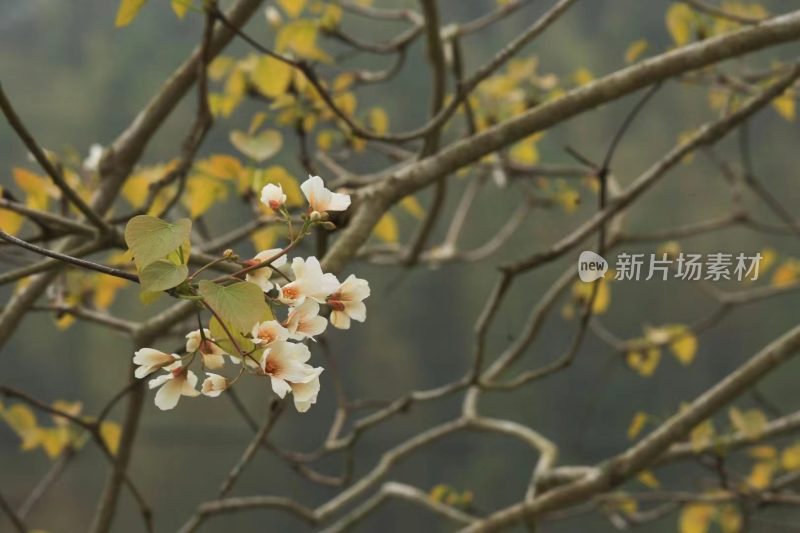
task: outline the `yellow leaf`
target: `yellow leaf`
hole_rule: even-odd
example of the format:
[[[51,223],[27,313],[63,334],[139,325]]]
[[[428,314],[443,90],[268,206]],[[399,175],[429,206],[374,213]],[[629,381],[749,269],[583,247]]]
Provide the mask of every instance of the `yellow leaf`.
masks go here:
[[[218,56],[212,60],[208,67],[207,72],[208,77],[212,80],[217,81],[221,80],[224,77],[232,70],[236,63],[235,59],[229,56]]]
[[[171,0],[171,5],[172,9],[179,19],[184,18],[192,4],[192,0]]]
[[[190,218],[194,219],[206,213],[216,202],[224,200],[227,196],[228,190],[224,183],[217,179],[200,174],[191,175],[187,180],[185,193],[181,199],[181,203],[188,209]]]
[[[514,162],[525,165],[535,165],[539,160],[539,155],[536,143],[542,136],[541,134],[536,134],[531,136],[530,136],[517,143],[511,148],[509,155]]]
[[[123,27],[129,25],[136,17],[141,9],[148,0],[121,0],[117,13],[115,23],[115,27]]]
[[[648,420],[648,415],[643,412],[637,412],[632,419],[627,431],[627,435],[629,440],[635,439],[640,433],[645,426]]]
[[[756,459],[764,461],[774,461],[777,457],[777,450],[772,446],[763,445],[759,446],[755,446],[748,449],[748,455]]]
[[[761,411],[757,409],[751,409],[744,412],[733,406],[729,411],[729,418],[733,427],[747,438],[753,440],[759,438],[768,423],[766,415]]]
[[[659,363],[661,355],[661,351],[657,348],[650,348],[644,351],[630,351],[626,356],[626,360],[630,368],[632,369],[644,377],[649,377],[653,375]]]
[[[691,8],[682,2],[678,2],[671,5],[668,9],[666,15],[666,25],[675,43],[679,46],[681,46],[689,42],[692,36],[692,27],[695,17]]]
[[[290,17],[295,18],[301,13],[305,6],[307,0],[278,0],[278,3],[281,7]]]
[[[777,258],[777,254],[774,249],[770,248],[765,248],[760,251],[761,258],[759,264],[759,275],[766,273],[774,264]]]
[[[716,433],[714,427],[712,419],[707,419],[696,426],[690,433],[689,439],[693,450],[697,452],[707,447],[711,444]]]
[[[122,195],[135,209],[143,206],[148,196],[150,180],[144,174],[134,174],[126,180],[122,190]]]
[[[770,462],[758,462],[753,465],[750,475],[748,477],[748,482],[753,488],[761,490],[766,488],[770,485],[775,469],[774,463]]]
[[[332,29],[338,26],[342,17],[342,8],[339,6],[331,3],[326,6],[320,18],[321,27],[325,29]]]
[[[302,19],[298,19],[288,23],[281,28],[276,38],[276,50],[280,53],[284,53],[291,52],[303,58],[329,63],[331,60],[330,56],[317,46],[317,40],[318,28],[315,22],[311,20]]]
[[[100,310],[107,310],[114,301],[116,294],[119,289],[124,288],[127,284],[126,280],[117,277],[100,274],[94,277],[94,283],[93,306]]]
[[[243,167],[240,161],[235,157],[228,155],[217,154],[196,163],[195,168],[198,172],[214,178],[229,180],[227,179],[235,180],[240,178],[243,171]]]
[[[121,429],[120,425],[112,421],[103,421],[100,425],[99,431],[102,439],[112,454],[116,455],[119,447],[121,436]]]
[[[791,446],[784,449],[781,455],[781,464],[784,469],[789,471],[800,470],[800,443],[796,443]]]
[[[272,225],[262,228],[261,228],[252,233],[250,238],[256,250],[267,250],[273,248],[279,237],[280,233],[277,227]]]
[[[40,428],[40,443],[47,456],[51,459],[58,457],[70,441],[70,431],[68,426],[58,426],[49,428]]]
[[[793,92],[789,91],[783,93],[783,94],[772,100],[771,104],[778,114],[787,121],[794,121],[796,117],[796,103],[795,99],[796,97]]]
[[[775,269],[771,282],[774,287],[785,287],[796,283],[800,278],[800,260],[792,259],[787,260]]]
[[[415,218],[420,219],[424,217],[425,212],[423,208],[417,199],[413,196],[405,196],[400,202],[400,206],[404,209]]]
[[[292,67],[286,63],[269,56],[261,56],[251,74],[251,80],[257,89],[264,95],[271,98],[276,98],[281,95],[287,90],[292,78]]]
[[[389,127],[389,120],[388,115],[384,109],[378,107],[370,108],[369,115],[369,119],[370,125],[375,134],[380,135],[385,135]]]
[[[554,201],[563,208],[565,212],[570,213],[575,212],[580,204],[580,195],[578,191],[569,187],[562,187],[554,196]]]
[[[394,216],[389,213],[385,213],[376,225],[373,231],[373,234],[380,239],[388,243],[394,243],[398,242],[399,236],[399,232],[397,222]]]
[[[610,301],[611,297],[609,284],[604,277],[596,283],[599,283],[592,310],[593,314],[602,314],[606,312],[610,305]],[[593,283],[587,283],[579,281],[573,285],[572,293],[575,299],[584,303],[591,297],[592,291]]]
[[[681,512],[679,524],[680,533],[706,533],[709,528],[711,520],[715,513],[715,509],[713,505],[702,503],[692,503],[684,506]]]
[[[25,219],[23,216],[16,212],[4,209],[0,209],[0,230],[4,231],[10,234],[15,235],[21,227]],[[3,187],[0,185],[0,197],[3,197]]]
[[[645,470],[638,474],[637,479],[639,481],[647,487],[651,489],[656,489],[660,487],[660,483],[651,471]]]
[[[40,445],[40,432],[35,415],[29,406],[21,404],[15,404],[8,408],[3,408],[0,413],[6,422],[22,441],[21,448],[24,450],[30,450]]]
[[[594,80],[593,74],[586,67],[581,67],[574,72],[572,77],[575,84],[579,86],[589,83]]]
[[[743,525],[742,517],[738,509],[732,505],[725,505],[718,511],[718,522],[723,533],[738,533],[742,531]]]
[[[351,72],[345,72],[338,75],[334,80],[332,86],[333,92],[338,93],[342,92],[346,90],[352,85],[355,80],[355,75]]]
[[[26,205],[31,208],[46,211],[49,204],[49,200],[51,196],[55,196],[59,193],[54,187],[48,178],[38,175],[23,168],[18,167],[12,170],[13,177],[18,186],[26,193]]]
[[[627,49],[625,53],[625,59],[626,63],[632,63],[636,61],[646,50],[648,46],[648,42],[644,39],[640,39],[632,43]]]

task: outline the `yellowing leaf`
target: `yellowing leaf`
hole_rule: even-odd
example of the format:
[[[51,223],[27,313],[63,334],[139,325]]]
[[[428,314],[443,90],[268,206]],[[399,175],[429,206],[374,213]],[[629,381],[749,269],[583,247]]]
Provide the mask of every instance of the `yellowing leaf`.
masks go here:
[[[0,209],[0,230],[4,231],[10,234],[15,235],[21,227],[25,219],[23,216],[16,212],[4,209]],[[0,185],[0,198],[3,194],[3,187]]]
[[[626,357],[626,361],[629,367],[644,377],[649,377],[653,375],[659,363],[661,355],[661,351],[657,348],[650,348],[644,351],[632,351],[627,353]]]
[[[374,133],[378,135],[385,135],[389,127],[389,120],[388,115],[384,109],[377,107],[375,107],[369,110],[369,120],[370,126]]]
[[[741,433],[747,438],[753,440],[757,439],[763,432],[767,424],[767,417],[763,412],[757,409],[751,409],[746,411],[742,411],[733,406],[729,411],[729,418],[734,428]]]
[[[800,443],[796,443],[791,446],[784,449],[781,455],[781,465],[784,469],[789,471],[800,470]]]
[[[756,459],[764,461],[774,461],[777,457],[777,450],[772,446],[763,445],[759,446],[755,446],[748,449],[748,455]]]
[[[796,96],[792,91],[788,91],[772,100],[771,104],[778,114],[787,121],[794,121],[796,117]]]
[[[775,269],[771,282],[773,286],[780,287],[790,286],[800,280],[800,260],[793,259],[789,259]]]
[[[296,19],[286,24],[280,29],[276,39],[276,50],[280,53],[285,53],[289,52],[303,58],[325,62],[331,62],[330,56],[322,50],[317,47],[317,42],[318,27],[314,21],[305,19]]]
[[[273,248],[275,244],[280,236],[280,232],[276,226],[272,225],[257,230],[251,234],[250,238],[256,250],[265,250]]]
[[[610,301],[611,297],[609,284],[604,277],[596,283],[599,283],[592,310],[593,314],[602,314],[606,312],[610,305]],[[583,303],[587,302],[591,296],[593,289],[593,283],[587,283],[579,281],[573,285],[572,295],[575,299]],[[608,277],[613,278],[613,275]]]
[[[684,506],[681,512],[679,523],[679,529],[680,533],[706,533],[709,529],[710,523],[715,513],[715,509],[713,505],[702,503],[692,503]]]
[[[774,463],[770,462],[758,462],[753,465],[750,475],[748,477],[748,482],[753,488],[761,490],[766,488],[770,485],[775,469]]]
[[[292,67],[286,63],[269,56],[261,56],[251,74],[251,80],[257,89],[266,96],[272,98],[276,98],[281,95],[287,90],[292,78]]]
[[[115,27],[123,27],[129,25],[136,17],[141,9],[148,0],[121,0],[117,13],[115,21]]]
[[[581,67],[574,72],[572,76],[574,83],[579,86],[587,84],[594,80],[593,74],[586,67]]]
[[[717,520],[723,533],[740,533],[743,529],[743,522],[741,514],[737,508],[732,505],[724,505],[718,512]]]
[[[692,8],[681,2],[671,4],[666,13],[666,25],[676,45],[681,46],[689,42],[692,36],[692,28],[695,18]]]
[[[648,44],[645,39],[641,39],[632,43],[627,49],[625,53],[625,63],[633,63],[647,50]]]
[[[267,130],[255,136],[250,136],[240,130],[235,130],[230,133],[229,137],[230,141],[239,151],[257,162],[262,162],[274,156],[282,148],[282,136],[279,130]]]
[[[707,419],[696,426],[690,433],[689,439],[693,450],[697,452],[707,447],[711,444],[716,433],[714,427],[712,419]]]
[[[656,489],[660,487],[660,483],[651,471],[645,470],[638,474],[637,479],[640,482],[650,489]]]
[[[539,160],[539,155],[536,143],[541,136],[542,135],[533,135],[515,144],[511,149],[509,155],[514,162],[525,165],[535,165]]]
[[[186,183],[186,191],[181,200],[182,204],[186,207],[189,212],[190,218],[195,219],[205,213],[216,203],[223,200],[227,197],[228,190],[224,183],[217,179],[200,174],[189,176]]]
[[[414,217],[418,219],[422,219],[425,213],[423,208],[417,199],[413,196],[405,196],[400,202],[400,206],[404,209],[410,214]]]
[[[640,433],[645,426],[648,420],[648,415],[643,412],[636,412],[628,428],[627,433],[628,439],[635,439]]]
[[[50,197],[57,195],[57,191],[48,178],[38,175],[23,168],[14,168],[12,172],[14,179],[17,184],[26,194],[26,205],[31,208],[46,211],[48,207]]]
[[[94,307],[100,310],[107,310],[112,303],[118,290],[126,286],[128,281],[117,277],[100,274],[93,277],[94,285],[93,303]]]
[[[47,456],[51,459],[58,457],[69,443],[71,437],[69,428],[66,426],[58,426],[47,428],[40,428],[40,443]]]
[[[116,455],[119,447],[121,436],[121,427],[116,422],[108,421],[103,421],[100,425],[99,431],[102,439],[112,454]]]
[[[171,0],[171,5],[172,9],[178,18],[184,18],[192,4],[193,0]]]
[[[2,408],[0,413],[5,421],[14,432],[19,436],[22,441],[21,446],[22,450],[29,450],[37,447],[40,443],[40,432],[35,415],[29,406],[22,404],[16,404],[6,408]]]
[[[306,0],[278,0],[277,4],[278,3],[281,7],[290,17],[295,18],[302,12],[306,4]]]
[[[389,213],[385,213],[376,225],[373,231],[373,234],[380,239],[388,243],[394,243],[398,242],[399,236],[399,232],[397,222],[394,216]]]

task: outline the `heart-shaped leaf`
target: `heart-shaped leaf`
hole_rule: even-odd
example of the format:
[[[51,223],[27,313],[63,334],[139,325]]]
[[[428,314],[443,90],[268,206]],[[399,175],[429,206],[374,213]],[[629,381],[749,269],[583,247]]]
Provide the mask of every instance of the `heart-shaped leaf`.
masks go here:
[[[267,130],[255,135],[250,135],[238,130],[230,132],[230,141],[238,150],[250,158],[257,162],[263,162],[276,154],[282,148],[282,136],[280,132],[276,130]]]
[[[239,282],[225,286],[206,280],[201,280],[199,284],[199,293],[205,301],[219,316],[224,322],[234,328],[235,333],[246,333],[250,331],[255,323],[267,319],[271,314],[270,310],[264,299],[263,291],[258,285],[248,282]]]
[[[180,219],[174,224],[149,215],[141,215],[132,218],[125,227],[125,240],[131,251],[139,271],[149,264],[166,256],[180,247],[189,238],[192,222],[188,219]]]
[[[154,262],[146,266],[140,273],[140,281],[143,290],[148,292],[163,291],[180,285],[188,276],[188,267],[183,264],[176,264],[170,261],[162,259]]]

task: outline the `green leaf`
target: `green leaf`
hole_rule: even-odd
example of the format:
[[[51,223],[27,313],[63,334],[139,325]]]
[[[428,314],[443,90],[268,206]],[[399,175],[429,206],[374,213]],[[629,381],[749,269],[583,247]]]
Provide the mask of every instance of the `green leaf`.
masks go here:
[[[212,336],[220,347],[227,353],[236,356],[238,351],[220,322],[213,316],[209,323],[209,327]],[[250,352],[255,348],[255,344],[241,333],[237,332],[230,324],[225,324],[230,332],[239,348],[246,352]]]
[[[232,327],[236,333],[244,333],[249,332],[254,324],[271,315],[270,310],[264,299],[264,294],[260,287],[253,283],[247,282],[238,282],[227,286],[223,286],[207,280],[201,280],[199,284],[199,293],[210,307],[218,314],[220,318]]]
[[[133,254],[135,263],[140,271],[149,264],[166,256],[180,247],[189,238],[192,222],[188,219],[182,219],[173,224],[149,215],[140,215],[131,219],[125,227],[125,240]]]
[[[188,267],[183,264],[178,265],[170,261],[162,259],[154,262],[146,266],[140,273],[140,280],[143,290],[150,292],[163,291],[180,285],[188,276]]]
[[[121,0],[117,13],[115,21],[115,27],[123,27],[128,25],[135,19],[139,12],[148,0]]]
[[[230,142],[242,153],[257,162],[263,162],[276,154],[282,148],[282,136],[280,132],[276,130],[267,130],[257,135],[250,135],[238,130],[230,132]]]

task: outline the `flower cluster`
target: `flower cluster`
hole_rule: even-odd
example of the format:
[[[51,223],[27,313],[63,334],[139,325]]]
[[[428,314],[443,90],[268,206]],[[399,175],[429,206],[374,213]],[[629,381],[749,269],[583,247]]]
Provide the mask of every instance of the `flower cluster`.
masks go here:
[[[182,396],[195,397],[202,394],[208,397],[217,397],[246,373],[269,378],[272,390],[282,399],[291,392],[297,411],[305,413],[317,400],[323,368],[309,364],[311,354],[307,342],[324,333],[329,323],[335,328],[348,329],[352,320],[363,322],[366,318],[365,300],[370,294],[369,283],[350,274],[342,283],[333,273],[324,273],[317,257],[295,257],[289,260],[287,253],[316,225],[331,227],[328,211],[345,211],[350,206],[350,196],[328,190],[319,176],[312,176],[300,186],[309,206],[303,217],[303,227],[286,248],[260,251],[252,259],[242,260],[227,252],[242,267],[238,275],[261,289],[272,312],[272,318],[254,323],[249,331],[237,332],[223,325],[224,335],[212,326],[193,331],[186,335],[185,355],[171,354],[144,347],[134,354],[135,376],[140,379],[160,371],[164,372],[149,381],[150,389],[158,388],[155,398],[155,405],[163,410],[174,409]],[[287,197],[280,185],[270,183],[262,188],[261,202],[283,216],[291,231],[290,216],[285,206]],[[213,372],[224,368],[227,360],[238,366],[239,375],[232,379]],[[188,367],[198,360],[206,377],[198,390],[198,376]],[[278,320],[276,308],[284,307],[284,320]]]

